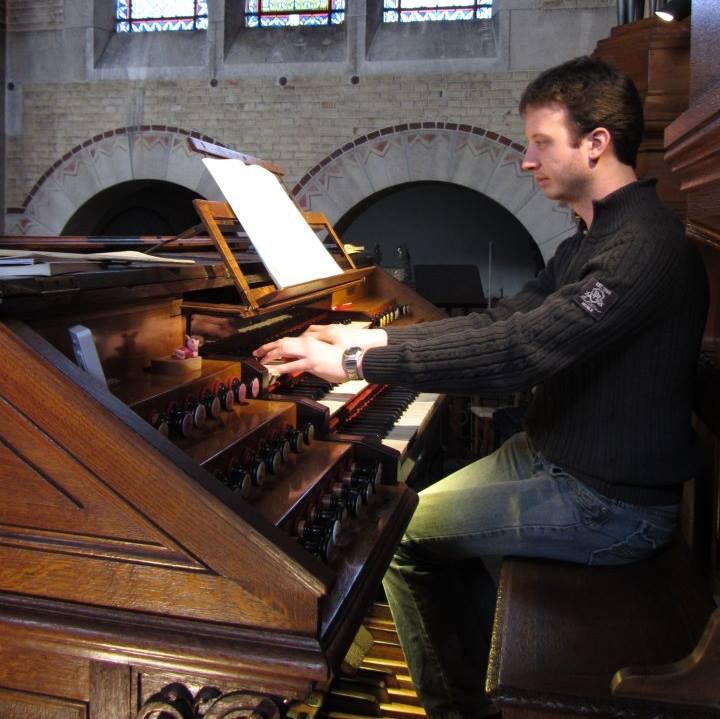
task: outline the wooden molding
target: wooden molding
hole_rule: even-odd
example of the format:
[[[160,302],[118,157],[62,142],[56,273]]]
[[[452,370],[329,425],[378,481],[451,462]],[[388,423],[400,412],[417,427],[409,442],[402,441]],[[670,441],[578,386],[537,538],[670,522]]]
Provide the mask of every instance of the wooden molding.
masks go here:
[[[328,668],[316,639],[277,631],[256,630],[138,613],[83,606],[65,602],[49,601],[0,593],[0,627],[4,644],[54,654],[129,665],[146,670],[224,678],[246,688],[300,698],[308,691],[311,682],[328,678]]]

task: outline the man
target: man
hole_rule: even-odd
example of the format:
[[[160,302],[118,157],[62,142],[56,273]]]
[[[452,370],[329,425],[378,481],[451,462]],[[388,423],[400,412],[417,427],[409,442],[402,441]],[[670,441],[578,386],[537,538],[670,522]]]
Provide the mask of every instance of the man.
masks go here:
[[[420,502],[385,579],[385,588],[419,695],[431,718],[487,717],[496,711],[482,690],[496,590],[481,557],[524,555],[603,565],[630,562],[647,557],[668,541],[675,527],[681,486],[693,473],[694,444],[690,423],[693,378],[707,307],[707,283],[701,262],[675,216],[657,200],[653,181],[637,181],[634,167],[643,125],[641,99],[627,75],[585,56],[546,71],[529,85],[520,102],[528,144],[522,164],[549,198],[569,204],[581,220],[576,234],[562,243],[544,271],[513,298],[486,312],[398,329],[355,331],[342,326],[313,327],[300,338],[286,338],[263,346],[256,353],[265,361],[284,360],[274,371],[306,370],[337,382],[356,371],[373,383],[398,383],[424,390],[476,393],[534,388],[524,431],[511,438],[494,454],[466,467],[420,493]]]

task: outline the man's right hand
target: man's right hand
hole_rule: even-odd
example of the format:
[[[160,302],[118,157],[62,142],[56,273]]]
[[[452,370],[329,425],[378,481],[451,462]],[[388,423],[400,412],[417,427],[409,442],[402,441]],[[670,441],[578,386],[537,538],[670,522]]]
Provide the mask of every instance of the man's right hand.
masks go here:
[[[384,329],[359,329],[340,324],[332,324],[328,325],[311,325],[302,335],[344,348],[359,347],[366,350],[375,347],[387,346],[387,334]]]

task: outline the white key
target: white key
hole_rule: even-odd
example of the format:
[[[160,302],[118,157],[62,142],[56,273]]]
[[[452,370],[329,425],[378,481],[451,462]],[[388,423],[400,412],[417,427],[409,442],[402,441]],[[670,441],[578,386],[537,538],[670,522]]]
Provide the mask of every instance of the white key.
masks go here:
[[[383,445],[396,449],[402,454],[409,443],[421,425],[432,411],[439,395],[434,393],[420,393],[416,399],[409,405],[390,431],[382,441]]]
[[[329,409],[331,416],[348,402],[352,400],[356,395],[368,386],[368,382],[364,380],[351,380],[333,387],[323,398],[316,400],[321,404]]]

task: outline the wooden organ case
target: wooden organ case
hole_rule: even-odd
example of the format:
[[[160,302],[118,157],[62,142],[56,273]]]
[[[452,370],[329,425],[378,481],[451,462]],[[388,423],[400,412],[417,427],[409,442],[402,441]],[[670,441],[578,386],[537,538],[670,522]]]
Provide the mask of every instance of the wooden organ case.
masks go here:
[[[176,243],[198,259],[195,265],[106,269],[52,277],[0,280],[0,334],[4,356],[0,393],[0,717],[142,719],[153,717],[276,717],[290,701],[307,698],[316,682],[327,681],[343,660],[416,503],[413,489],[396,481],[399,452],[359,436],[342,437],[331,431],[327,409],[311,401],[268,396],[268,379],[246,358],[226,351],[215,358],[206,345],[200,369],[171,373],[153,371],[151,363],[181,346],[193,314],[234,319],[234,334],[252,324],[255,341],[280,313],[300,329],[303,319],[334,321],[333,307],[354,301],[354,318],[391,305],[413,306],[400,323],[440,317],[434,307],[375,268],[347,269],[343,276],[268,299],[269,289],[238,299],[229,272],[206,239],[190,237]],[[108,386],[75,365],[68,330],[77,324],[91,329]],[[4,245],[60,249],[92,247],[89,241],[16,240]],[[254,259],[245,277],[262,286],[262,270]]]
[[[700,385],[696,400],[697,426],[701,435],[711,450],[712,467],[706,481],[695,487],[690,513],[692,519],[690,537],[693,547],[711,570],[713,595],[720,598],[720,463],[718,454],[720,430],[720,295],[720,174],[717,169],[720,152],[720,62],[717,56],[717,38],[720,31],[720,6],[713,0],[693,0],[691,19],[689,107],[665,129],[666,161],[679,181],[681,189],[687,200],[687,235],[699,248],[706,266],[710,289],[710,305],[702,349]]]

